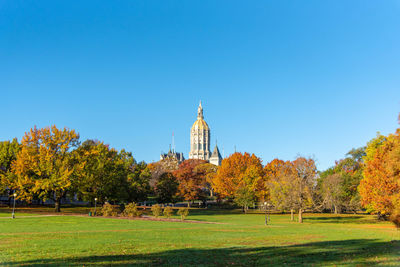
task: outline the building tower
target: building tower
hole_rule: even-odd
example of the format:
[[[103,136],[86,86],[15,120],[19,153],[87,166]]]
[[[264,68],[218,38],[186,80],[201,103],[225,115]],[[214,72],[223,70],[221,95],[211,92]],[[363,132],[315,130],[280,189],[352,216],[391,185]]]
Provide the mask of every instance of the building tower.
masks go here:
[[[198,108],[198,112],[197,119],[194,123],[191,129],[190,137],[191,147],[189,154],[189,159],[200,159],[208,161],[211,155],[210,150],[210,129],[204,119],[203,114],[203,110],[201,100]]]
[[[220,166],[222,162],[222,157],[218,148],[217,144],[216,144],[212,154],[209,160],[210,163],[216,165],[216,166]]]

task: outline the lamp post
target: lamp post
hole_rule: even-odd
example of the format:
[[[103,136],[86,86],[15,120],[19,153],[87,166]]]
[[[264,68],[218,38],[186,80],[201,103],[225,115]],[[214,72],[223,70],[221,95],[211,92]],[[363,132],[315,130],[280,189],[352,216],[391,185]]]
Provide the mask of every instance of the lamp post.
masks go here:
[[[15,193],[13,194],[14,200],[13,204],[12,219],[16,218],[15,217],[15,208],[16,198],[17,194]]]
[[[265,216],[265,225],[268,225],[267,212],[267,202],[264,202]]]
[[[93,200],[95,200],[95,207],[94,212],[94,216],[96,216],[96,211],[97,201],[97,197]]]

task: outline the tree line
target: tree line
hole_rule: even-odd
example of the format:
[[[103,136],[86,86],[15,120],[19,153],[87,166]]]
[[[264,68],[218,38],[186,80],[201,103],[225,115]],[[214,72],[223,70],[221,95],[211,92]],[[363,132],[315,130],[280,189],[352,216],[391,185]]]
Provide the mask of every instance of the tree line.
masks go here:
[[[202,160],[190,159],[179,163],[170,159],[154,163],[136,162],[131,153],[124,150],[118,151],[100,141],[92,140],[80,142],[78,133],[68,128],[59,129],[54,126],[39,129],[35,127],[25,134],[20,143],[16,140],[0,142],[0,190],[10,193],[16,191],[19,199],[29,202],[35,199],[45,200],[52,199],[55,203],[56,212],[60,210],[60,202],[62,198],[73,197],[92,203],[95,197],[101,202],[111,201],[118,202],[139,202],[151,198],[160,203],[173,203],[186,200],[189,204],[197,199],[206,204],[207,199],[214,198],[221,202],[227,201],[242,207],[244,212],[257,203],[262,207],[271,206],[275,209],[292,213],[297,212],[301,223],[304,210],[319,211],[328,211],[336,213],[355,212],[364,209],[383,218],[391,218],[398,221],[400,216],[400,129],[387,136],[379,134],[364,147],[353,149],[347,153],[345,158],[338,160],[334,166],[324,171],[318,171],[313,158],[299,157],[292,161],[286,161],[275,159],[263,165],[261,159],[254,154],[237,152],[222,160],[221,166],[216,166]]]

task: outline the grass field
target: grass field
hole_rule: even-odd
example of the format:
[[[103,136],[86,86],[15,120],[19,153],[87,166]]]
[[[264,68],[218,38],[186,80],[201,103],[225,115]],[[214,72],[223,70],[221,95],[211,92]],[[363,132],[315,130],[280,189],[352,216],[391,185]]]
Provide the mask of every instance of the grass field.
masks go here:
[[[306,214],[303,225],[289,221],[289,215],[271,215],[271,226],[264,226],[264,214],[243,214],[233,211],[211,211],[193,210],[187,219],[216,223],[214,224],[133,220],[80,216],[23,216],[17,212],[17,219],[8,219],[9,211],[2,209],[0,213],[0,263],[7,266],[36,265],[56,265],[81,266],[86,265],[189,266],[266,266],[270,265],[305,266],[365,266],[369,265],[400,266],[400,233],[389,223],[376,221],[374,217],[366,215],[344,215],[338,216],[322,214]]]

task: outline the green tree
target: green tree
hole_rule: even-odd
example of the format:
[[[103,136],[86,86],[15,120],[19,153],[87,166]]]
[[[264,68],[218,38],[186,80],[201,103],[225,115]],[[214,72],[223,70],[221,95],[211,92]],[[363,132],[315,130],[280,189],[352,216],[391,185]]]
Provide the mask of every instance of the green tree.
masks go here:
[[[147,164],[143,161],[137,163],[130,152],[125,152],[123,149],[119,154],[122,160],[126,170],[128,174],[127,176],[128,186],[128,197],[129,201],[133,201],[137,202],[141,201],[146,200],[151,191],[149,183],[151,178],[151,172]]]
[[[131,153],[129,153],[123,150],[120,152],[99,141],[87,140],[76,150],[75,157],[75,161],[83,163],[84,166],[81,171],[79,179],[76,179],[74,186],[75,190],[80,198],[86,201],[93,201],[96,197],[100,202],[111,201],[132,201],[136,202],[146,199],[149,188],[148,182],[150,178],[150,172],[144,162],[136,163]]]
[[[242,207],[244,213],[247,213],[248,207],[251,206],[255,203],[256,199],[255,193],[247,187],[243,187],[238,189],[235,195],[234,202],[238,205]]]
[[[344,210],[347,211],[355,211],[361,208],[360,200],[360,196],[358,191],[358,187],[363,176],[362,175],[364,167],[363,157],[365,159],[365,147],[360,147],[362,148],[353,149],[347,153],[347,157],[338,161],[335,166],[323,172],[321,172],[318,181],[319,189],[322,199],[322,205],[326,208],[330,209],[336,213],[339,213]]]
[[[175,203],[177,199],[176,196],[178,189],[179,184],[177,180],[172,173],[168,172],[166,172],[160,176],[158,181],[155,185],[154,188],[154,192],[158,203]]]
[[[80,199],[92,202],[94,198],[98,198],[99,202],[114,201],[128,198],[126,187],[127,185],[125,172],[123,165],[118,163],[118,152],[103,143],[99,141],[87,140],[76,150],[75,156],[76,163],[81,162],[85,164],[80,174],[79,179],[75,179],[74,188]]]
[[[15,137],[10,143],[10,141],[6,141],[0,142],[0,193],[5,191],[7,189],[14,189],[11,187],[13,182],[12,181],[14,178],[11,167],[12,167],[12,162],[16,160],[17,156],[18,153],[20,149],[20,145]]]

